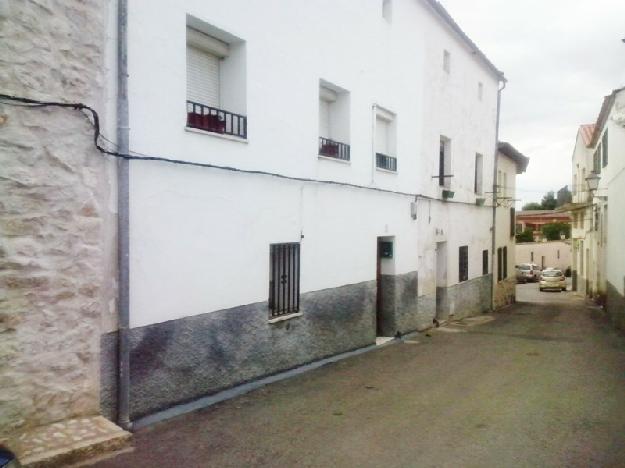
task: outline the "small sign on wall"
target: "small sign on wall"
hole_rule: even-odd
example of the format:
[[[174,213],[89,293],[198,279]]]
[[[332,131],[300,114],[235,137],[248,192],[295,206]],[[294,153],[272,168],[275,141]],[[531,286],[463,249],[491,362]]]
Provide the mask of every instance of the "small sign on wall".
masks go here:
[[[381,258],[393,258],[393,242],[391,241],[383,241],[381,242],[380,243],[380,252]]]

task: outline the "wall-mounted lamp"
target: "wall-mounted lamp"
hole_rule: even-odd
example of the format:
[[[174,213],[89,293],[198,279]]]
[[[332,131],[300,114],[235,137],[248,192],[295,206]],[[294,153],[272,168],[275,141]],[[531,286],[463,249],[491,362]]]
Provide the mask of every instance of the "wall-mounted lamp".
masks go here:
[[[590,176],[585,179],[587,183],[589,190],[591,193],[595,192],[598,188],[600,178],[596,172],[592,171],[591,170]]]

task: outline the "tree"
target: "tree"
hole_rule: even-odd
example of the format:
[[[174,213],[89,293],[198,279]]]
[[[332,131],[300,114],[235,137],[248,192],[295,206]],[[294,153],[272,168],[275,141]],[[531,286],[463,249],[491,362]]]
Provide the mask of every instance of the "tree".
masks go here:
[[[524,231],[516,235],[516,242],[532,242],[534,241],[532,229],[526,228]]]
[[[525,204],[522,209],[525,210],[541,210],[543,209],[541,204],[540,203],[532,202],[531,203]]]
[[[557,204],[557,200],[554,195],[554,191],[550,191],[542,198],[541,205],[543,210],[553,210],[556,208]]]
[[[570,224],[558,222],[543,225],[542,230],[543,234],[547,240],[560,240],[562,234],[564,234],[566,239],[570,237],[570,231],[571,227]]]

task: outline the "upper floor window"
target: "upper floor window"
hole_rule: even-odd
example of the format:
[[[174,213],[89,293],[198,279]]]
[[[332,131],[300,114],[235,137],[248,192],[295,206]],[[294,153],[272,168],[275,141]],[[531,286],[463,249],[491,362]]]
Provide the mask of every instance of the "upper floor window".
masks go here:
[[[439,157],[438,180],[439,186],[447,188],[451,187],[451,141],[448,137],[441,136],[439,144]]]
[[[479,82],[478,85],[477,94],[479,102],[480,101],[484,100],[483,99],[484,86],[482,82]]]
[[[475,163],[474,186],[474,191],[476,195],[483,195],[483,155],[477,153],[475,156]]]
[[[390,23],[392,20],[392,0],[383,0],[382,5],[382,15],[385,20]]]
[[[396,134],[395,115],[377,106],[375,120],[375,137],[376,159],[376,167],[382,169],[397,172],[397,160],[395,156],[396,138]]]
[[[449,51],[445,50],[443,52],[443,69],[446,73],[450,73],[451,65],[451,56]]]
[[[242,41],[231,43],[188,25],[186,32],[187,41],[186,50],[187,100],[187,126],[215,133],[225,134],[243,138],[247,138],[247,119],[245,115],[245,53]],[[202,25],[198,20],[192,19],[193,24]],[[210,26],[206,25],[206,29],[211,30]],[[222,31],[220,36],[227,36]]]
[[[319,90],[319,155],[349,161],[350,159],[349,132],[349,93],[337,87],[322,81]]]
[[[602,147],[601,143],[599,143],[593,154],[593,170],[596,174],[600,174],[601,172],[601,155]]]

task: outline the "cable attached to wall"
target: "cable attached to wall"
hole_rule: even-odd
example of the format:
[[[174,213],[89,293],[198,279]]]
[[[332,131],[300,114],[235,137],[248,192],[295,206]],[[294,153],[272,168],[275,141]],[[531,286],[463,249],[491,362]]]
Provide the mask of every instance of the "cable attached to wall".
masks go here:
[[[95,109],[83,103],[69,103],[37,100],[24,97],[4,94],[0,93],[0,102],[4,104],[30,108],[38,108],[51,107],[66,108],[80,111],[88,117],[93,128],[93,141],[95,148],[101,153],[116,158],[128,160],[163,162],[173,164],[206,168],[253,175],[260,175],[301,182],[339,186],[372,191],[429,200],[439,201],[443,203],[450,203],[477,206],[473,203],[449,200],[442,200],[422,194],[399,191],[332,180],[314,179],[302,177],[291,176],[283,174],[259,170],[241,169],[235,167],[189,161],[159,156],[153,156],[135,152],[123,153],[107,149],[101,144],[102,140],[114,146],[116,145],[105,137],[101,132],[99,115]]]

